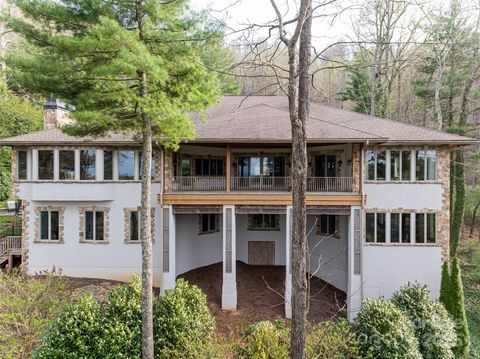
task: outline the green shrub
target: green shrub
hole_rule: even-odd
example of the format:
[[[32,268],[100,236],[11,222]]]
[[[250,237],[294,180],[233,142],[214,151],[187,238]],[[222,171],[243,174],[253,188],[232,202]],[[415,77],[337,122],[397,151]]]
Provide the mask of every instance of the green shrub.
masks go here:
[[[344,320],[341,320],[337,322],[328,321],[317,324],[310,330],[307,336],[307,358],[311,359],[318,358],[341,359],[361,359],[359,344],[350,324]]]
[[[54,321],[60,316],[67,304],[68,299],[67,282],[65,278],[54,272],[41,272],[42,276],[27,276],[22,272],[7,274],[0,272],[0,358],[23,358],[30,357],[32,351],[37,345],[40,338],[50,325]]]
[[[127,286],[123,285],[118,287],[110,293],[108,303],[104,310],[102,329],[103,345],[104,358],[140,358],[141,352],[141,278],[135,275],[131,284]]]
[[[12,180],[11,171],[8,169],[0,165],[0,201],[2,201],[7,200],[10,196],[12,192]]]
[[[93,298],[90,294],[87,294],[76,303],[68,306],[64,314],[50,327],[48,331],[42,339],[40,346],[34,350],[32,357],[34,359],[48,359],[53,358],[74,359],[79,358],[86,359],[101,358],[106,353],[102,351],[102,330],[100,310],[100,305]]]
[[[422,357],[418,349],[418,342],[415,336],[413,326],[404,313],[388,300],[381,298],[373,300],[366,300],[356,318],[354,327],[358,337],[361,355],[368,358],[371,357],[377,359],[421,359]]]
[[[463,287],[461,275],[461,271],[457,257],[454,257],[452,261],[451,272],[451,290],[450,288],[451,296],[451,306],[450,313],[456,322],[457,332],[457,344],[454,349],[454,352],[457,358],[464,358],[468,355],[470,347],[470,338],[465,309]]]
[[[415,283],[408,283],[393,295],[392,301],[399,309],[403,311],[413,324],[416,336],[419,343],[419,349],[424,359],[434,359],[438,358],[447,359],[453,359],[454,357],[452,350],[456,342],[456,335],[454,323],[445,308],[441,303],[435,303],[429,300],[429,291],[426,286]]]
[[[284,321],[277,321],[273,322],[269,321],[262,321],[249,326],[243,338],[243,345],[237,351],[237,358],[254,359],[285,359],[289,358],[290,338],[290,331],[285,325]]]
[[[158,358],[204,358],[213,356],[211,352],[213,345],[215,325],[215,320],[208,307],[206,295],[196,285],[189,285],[186,280],[178,279],[174,290],[168,290],[160,300],[154,304],[154,334],[155,356]]]
[[[451,276],[449,268],[449,264],[447,260],[443,264],[442,269],[441,280],[440,291],[440,295],[439,300],[450,313],[451,303],[450,301],[451,297],[451,292],[450,294],[451,286]]]

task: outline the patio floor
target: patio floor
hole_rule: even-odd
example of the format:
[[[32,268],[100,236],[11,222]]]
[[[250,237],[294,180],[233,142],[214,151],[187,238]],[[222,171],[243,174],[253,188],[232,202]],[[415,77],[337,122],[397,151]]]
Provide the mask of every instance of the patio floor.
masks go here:
[[[250,324],[262,320],[269,320],[284,319],[284,301],[283,297],[284,288],[285,266],[256,266],[248,265],[242,262],[237,262],[237,311],[221,311],[222,263],[215,264],[199,268],[183,274],[179,276],[200,287],[207,294],[209,306],[216,318],[218,327],[226,334],[232,332],[240,332]],[[345,305],[346,296],[344,292],[315,277],[310,280],[310,308],[308,318],[310,322],[315,323],[336,317],[346,317]]]

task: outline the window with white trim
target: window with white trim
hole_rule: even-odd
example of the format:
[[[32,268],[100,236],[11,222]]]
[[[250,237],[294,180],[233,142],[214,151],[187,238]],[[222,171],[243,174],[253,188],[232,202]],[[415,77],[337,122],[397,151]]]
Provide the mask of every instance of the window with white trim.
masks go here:
[[[390,150],[390,181],[411,181],[411,151]]]
[[[368,150],[365,155],[366,167],[366,180],[373,180],[382,181],[386,180],[386,151],[384,150],[382,151]]]
[[[136,243],[140,243],[141,239],[140,223],[141,221],[141,213],[139,210],[126,208],[125,211],[127,224],[126,222],[125,242],[127,243],[131,242]],[[155,209],[151,207],[151,226],[152,244],[154,241],[155,217]]]
[[[420,150],[415,152],[415,157],[416,181],[422,181],[424,180],[431,181],[436,179],[436,150]]]
[[[28,160],[27,151],[17,151],[17,179],[20,180],[26,180],[27,178],[27,166]]]
[[[415,213],[415,243],[436,243],[436,213]]]
[[[373,243],[386,243],[386,213],[366,213],[366,227],[365,225],[366,231],[366,242]]]
[[[390,243],[411,243],[410,236],[410,213],[390,213]]]
[[[59,240],[59,211],[40,211],[40,240]]]
[[[105,211],[85,211],[84,216],[85,225],[84,232],[84,240],[89,241],[104,241],[105,237],[104,212]]]

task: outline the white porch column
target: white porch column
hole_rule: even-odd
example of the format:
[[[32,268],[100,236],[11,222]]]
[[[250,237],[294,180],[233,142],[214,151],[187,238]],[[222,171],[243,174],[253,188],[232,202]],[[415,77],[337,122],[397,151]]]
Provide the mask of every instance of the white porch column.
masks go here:
[[[362,237],[362,212],[361,207],[351,207],[351,213],[348,222],[349,227],[348,234],[348,278],[347,301],[347,319],[350,321],[354,320],[361,307],[363,294],[363,287],[361,271],[362,271],[361,255]]]
[[[75,181],[79,181],[80,179],[80,150],[76,149],[74,153],[75,161],[74,160],[75,172]]]
[[[59,151],[60,150],[56,149],[54,151],[54,180],[57,181],[59,180]]]
[[[285,316],[287,319],[291,319],[292,315],[291,301],[292,287],[291,261],[291,237],[292,229],[291,231],[292,217],[292,206],[287,206],[286,217],[286,262],[285,285]]]
[[[237,294],[236,271],[236,223],[235,206],[231,205],[224,205],[223,208],[223,274],[222,297],[222,309],[227,310],[236,310],[237,306]]]
[[[171,289],[175,288],[176,272],[176,262],[175,247],[176,233],[175,217],[173,213],[173,207],[170,205],[164,205],[163,210],[161,223],[162,243],[162,276],[160,286],[161,293],[163,294],[166,289]]]

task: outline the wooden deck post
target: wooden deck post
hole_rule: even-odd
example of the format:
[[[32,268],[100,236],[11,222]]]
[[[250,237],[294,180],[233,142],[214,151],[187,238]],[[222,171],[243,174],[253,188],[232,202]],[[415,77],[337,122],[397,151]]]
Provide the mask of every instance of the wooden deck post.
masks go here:
[[[230,144],[227,144],[226,153],[226,192],[230,192],[231,190],[231,151]]]

